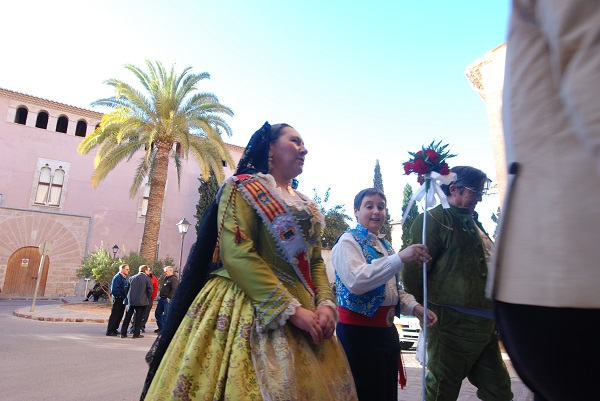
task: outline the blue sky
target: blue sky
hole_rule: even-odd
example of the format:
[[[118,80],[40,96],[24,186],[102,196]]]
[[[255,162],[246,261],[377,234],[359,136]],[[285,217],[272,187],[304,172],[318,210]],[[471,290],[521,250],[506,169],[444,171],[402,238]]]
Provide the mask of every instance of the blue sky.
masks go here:
[[[101,82],[112,77],[134,82],[134,78],[122,66],[127,63],[143,66],[145,59],[157,60],[180,69],[191,65],[195,72],[209,72],[212,79],[203,82],[199,89],[215,93],[236,115],[228,120],[235,134],[225,141],[242,146],[265,121],[290,123],[302,134],[309,152],[299,190],[312,197],[314,187],[321,195],[331,187],[330,204],[346,204],[346,212],[351,216],[353,196],[361,189],[372,186],[375,160],[379,158],[390,214],[395,220],[401,217],[402,191],[406,183],[417,186],[415,177],[403,176],[402,163],[409,158],[408,153],[433,140],[443,140],[458,157],[449,160],[450,165],[469,164],[484,170],[494,180],[495,174],[485,106],[464,75],[465,67],[505,41],[509,9],[509,0],[409,1],[405,0],[371,1],[187,1],[120,0],[50,1],[33,0],[26,3],[5,3],[0,33],[3,39],[3,61],[0,65],[0,87],[86,108],[94,100],[112,95],[109,87]],[[497,199],[490,197],[479,206],[485,226],[493,227],[488,215],[497,208]]]

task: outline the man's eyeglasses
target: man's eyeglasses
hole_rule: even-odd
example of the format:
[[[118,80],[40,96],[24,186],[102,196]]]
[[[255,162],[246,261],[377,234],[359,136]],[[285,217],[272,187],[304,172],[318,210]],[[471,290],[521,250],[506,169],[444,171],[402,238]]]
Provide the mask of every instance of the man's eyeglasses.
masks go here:
[[[480,191],[466,186],[462,188],[464,188],[470,191],[474,196],[479,197],[480,197],[487,194],[488,188],[484,188],[484,189]]]

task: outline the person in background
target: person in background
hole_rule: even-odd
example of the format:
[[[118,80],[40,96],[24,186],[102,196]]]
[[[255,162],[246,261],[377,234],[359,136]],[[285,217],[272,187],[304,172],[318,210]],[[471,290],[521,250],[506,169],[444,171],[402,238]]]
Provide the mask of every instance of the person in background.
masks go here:
[[[158,292],[158,280],[152,272],[151,269],[149,276],[152,282],[152,294],[150,303],[147,305],[143,312],[140,331],[141,333],[145,333],[145,327],[149,317],[151,310],[153,306],[153,302],[157,296]],[[128,333],[133,335],[134,327],[130,327]],[[134,314],[133,321],[135,321],[135,312]]]
[[[178,278],[174,275],[173,266],[166,266],[164,269],[165,276],[160,290],[159,299],[155,312],[156,322],[158,327],[155,331],[155,333],[160,333],[161,329],[165,323],[168,317],[170,301],[174,295],[179,283]]]
[[[98,302],[100,297],[101,297],[104,292],[104,288],[107,286],[103,286],[99,283],[95,283],[94,287],[89,291],[86,297],[83,301],[85,302],[89,302],[89,298],[92,297],[94,302]]]
[[[339,319],[336,332],[343,346],[349,361],[360,401],[398,401],[398,375],[402,388],[406,383],[404,369],[401,365],[401,351],[398,333],[394,323],[394,316],[414,314],[423,322],[424,310],[423,306],[418,304],[414,297],[399,288],[399,275],[405,262],[431,260],[426,246],[420,244],[412,245],[398,253],[394,252],[390,244],[380,236],[380,231],[386,219],[386,198],[382,191],[372,188],[359,191],[354,200],[354,213],[357,220],[357,227],[342,234],[332,250],[332,260],[335,270]],[[428,311],[427,327],[431,327],[438,319],[432,311]]]
[[[489,186],[489,180],[484,172],[469,166],[458,166],[451,169],[458,177],[449,185],[440,185],[451,207],[446,209],[441,205],[427,211],[426,238],[431,260],[427,263],[428,279],[428,305],[438,316],[439,324],[427,331],[428,372],[425,385],[427,401],[457,401],[463,380],[467,378],[477,389],[477,395],[481,400],[508,401],[513,399],[510,377],[502,358],[491,303],[485,296],[485,290],[489,259],[492,253],[493,243],[478,220],[475,208]],[[407,263],[403,272],[403,283],[406,290],[422,303],[423,293],[423,263]],[[412,243],[422,243],[424,214],[420,214],[411,227]]]
[[[125,311],[125,300],[129,287],[129,283],[127,279],[127,276],[129,272],[129,267],[126,263],[119,266],[119,272],[115,274],[111,282],[111,287],[112,305],[111,314],[109,318],[106,334],[108,336],[119,336],[118,328]]]
[[[494,300],[497,323],[503,343],[517,372],[539,401],[562,401],[599,399],[597,387],[600,355],[598,328],[600,324],[600,264],[597,251],[600,238],[600,214],[598,207],[600,196],[600,109],[597,104],[600,91],[600,1],[513,0],[508,37],[503,97],[503,123],[509,172],[508,187],[502,212],[494,262],[495,272],[489,276],[488,293]],[[567,338],[574,340],[571,348],[561,349]]]
[[[121,328],[121,338],[127,337],[127,330],[135,311],[135,316],[133,338],[143,338],[143,335],[140,334],[142,318],[144,310],[149,303],[151,303],[152,289],[152,282],[149,276],[151,271],[150,267],[146,265],[141,265],[139,268],[139,273],[133,276],[130,280],[130,284],[126,299],[127,309]]]
[[[288,124],[271,125],[266,122],[251,138],[234,176],[226,180],[218,195],[218,212],[212,207],[205,212],[198,230],[198,237],[188,261],[181,284],[175,294],[167,322],[155,344],[146,384],[150,387],[141,394],[151,400],[168,399],[255,400],[307,400],[334,401],[357,400],[352,377],[345,354],[335,335],[336,311],[335,297],[329,285],[321,251],[320,235],[325,218],[313,200],[295,190],[293,180],[302,172],[307,152],[301,135]],[[207,282],[203,279],[210,266],[209,260],[218,261]],[[169,344],[161,360],[159,351]]]

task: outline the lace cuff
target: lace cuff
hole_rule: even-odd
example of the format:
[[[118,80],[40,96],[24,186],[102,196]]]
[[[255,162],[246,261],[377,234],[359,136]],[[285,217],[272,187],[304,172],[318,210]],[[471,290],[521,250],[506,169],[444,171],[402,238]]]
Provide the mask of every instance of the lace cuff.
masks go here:
[[[275,329],[281,326],[285,325],[290,316],[294,315],[296,313],[296,309],[301,306],[300,302],[293,297],[292,300],[286,308],[275,318],[267,325],[266,329],[268,330]]]

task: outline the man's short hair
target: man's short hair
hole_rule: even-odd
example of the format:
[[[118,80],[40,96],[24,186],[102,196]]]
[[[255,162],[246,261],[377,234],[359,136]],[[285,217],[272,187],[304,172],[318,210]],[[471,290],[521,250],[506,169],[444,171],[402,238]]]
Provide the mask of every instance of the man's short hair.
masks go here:
[[[165,272],[168,270],[174,271],[172,270],[174,269],[173,266],[165,266],[163,270]]]
[[[119,266],[119,271],[122,271],[125,267],[129,267],[128,264],[123,264]]]
[[[456,166],[452,168],[451,167],[451,171],[457,174],[457,179],[449,185],[442,184],[441,187],[442,191],[448,196],[450,195],[450,185],[455,184],[459,189],[460,193],[462,193],[464,187],[478,188],[484,180],[488,180],[487,175],[482,171],[476,168],[469,166]]]
[[[139,271],[140,273],[151,269],[150,268],[148,265],[142,265],[140,266],[139,267]]]

